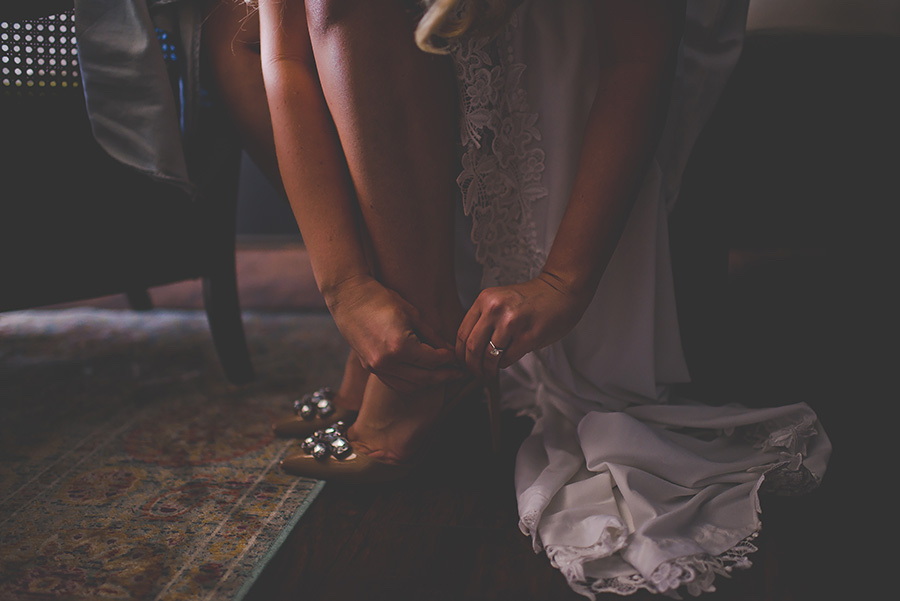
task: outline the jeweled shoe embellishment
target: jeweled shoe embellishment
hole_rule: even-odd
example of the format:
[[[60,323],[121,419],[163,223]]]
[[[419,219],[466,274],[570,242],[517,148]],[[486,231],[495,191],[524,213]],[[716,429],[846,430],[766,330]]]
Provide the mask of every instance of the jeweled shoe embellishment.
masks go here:
[[[324,428],[336,422],[351,423],[356,416],[356,411],[345,409],[341,407],[335,402],[336,396],[330,388],[324,387],[312,393],[305,394],[292,402],[293,410],[290,415],[279,419],[272,425],[275,435],[303,439],[313,434],[316,430]]]
[[[331,442],[330,450],[332,455],[339,459],[343,459],[349,456],[352,452],[352,448],[348,440],[343,437],[339,437]]]
[[[319,460],[324,460],[330,457],[341,459],[349,457],[352,453],[352,448],[349,441],[346,437],[346,427],[344,422],[337,422],[332,426],[315,432],[301,442],[301,450]]]
[[[335,407],[330,399],[321,398],[316,403],[316,409],[319,416],[325,419],[335,413]]]
[[[333,401],[334,396],[332,391],[329,387],[324,387],[293,402],[294,412],[304,420],[312,420],[317,417],[322,418],[326,418],[334,414],[336,410]]]

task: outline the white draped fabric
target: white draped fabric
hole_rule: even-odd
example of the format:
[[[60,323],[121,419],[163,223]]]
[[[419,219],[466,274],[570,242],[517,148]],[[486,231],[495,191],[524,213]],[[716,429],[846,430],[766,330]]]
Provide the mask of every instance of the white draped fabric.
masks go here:
[[[689,380],[678,331],[666,224],[691,147],[709,115],[740,52],[747,6],[741,1],[689,0],[686,26],[666,128],[627,225],[593,301],[576,329],[559,342],[531,354],[503,373],[503,404],[535,417],[535,429],[519,450],[515,475],[521,528],[565,575],[573,589],[589,597],[602,592],[630,593],[640,589],[672,594],[679,589],[695,593],[713,590],[715,577],[746,566],[759,526],[759,487],[800,493],[816,485],[824,474],[831,446],[813,411],[804,403],[768,409],[704,405],[670,396],[667,385]],[[501,36],[490,42],[468,40],[453,48],[462,97],[462,170],[459,179],[465,213],[471,221],[469,246],[474,261],[461,265],[460,282],[472,281],[471,272],[481,269],[483,286],[523,281],[538,273],[552,243],[571,189],[587,116],[597,85],[594,20],[590,1],[526,0]]]

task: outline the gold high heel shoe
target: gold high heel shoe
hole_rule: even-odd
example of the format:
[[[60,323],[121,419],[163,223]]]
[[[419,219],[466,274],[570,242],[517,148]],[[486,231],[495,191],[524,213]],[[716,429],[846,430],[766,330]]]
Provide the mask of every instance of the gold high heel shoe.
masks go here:
[[[339,407],[334,404],[334,393],[329,387],[323,387],[294,401],[293,405],[294,415],[282,418],[275,422],[272,427],[275,434],[282,437],[305,438],[338,422],[351,423],[355,420],[357,412]]]
[[[282,459],[281,466],[287,472],[295,475],[324,480],[365,483],[387,482],[400,479],[406,476],[415,468],[415,464],[399,464],[380,461],[363,454],[354,452],[351,444],[346,436],[346,426],[340,425],[317,431],[300,443],[303,452]],[[495,455],[499,450],[499,387],[495,379],[485,386],[481,382],[474,380],[468,383],[445,405],[441,412],[443,416],[465,398],[479,388],[486,387],[488,391],[492,445]]]
[[[340,424],[315,432],[301,443],[302,453],[289,456],[282,460],[281,467],[288,473],[305,477],[323,480],[369,483],[387,482],[400,479],[409,474],[414,465],[389,463],[373,459],[366,455],[354,452],[350,443],[346,436],[346,426]]]

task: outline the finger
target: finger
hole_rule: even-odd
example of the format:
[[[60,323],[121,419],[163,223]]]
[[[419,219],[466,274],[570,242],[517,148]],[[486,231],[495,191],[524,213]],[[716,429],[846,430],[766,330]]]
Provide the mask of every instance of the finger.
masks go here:
[[[510,347],[511,343],[508,336],[502,333],[500,329],[495,329],[489,341],[484,354],[483,365],[484,373],[487,378],[496,378],[500,367],[500,364],[507,349]],[[503,341],[502,343],[497,341]]]
[[[398,360],[416,367],[422,368],[428,370],[432,370],[443,367],[457,368],[456,356],[454,351],[447,348],[434,348],[416,339],[411,339],[403,350],[402,355],[398,355]]]
[[[473,328],[481,316],[480,305],[476,302],[469,310],[464,317],[458,329],[455,349],[457,360],[460,365],[466,365],[466,342]]]
[[[509,342],[505,346],[501,346],[504,350],[499,358],[499,368],[504,369],[514,364],[527,354],[537,349],[529,345],[533,343],[532,337],[526,332],[520,332]]]
[[[461,374],[462,372],[456,361],[455,353],[449,349],[436,349],[423,343],[414,334],[409,334],[407,338],[400,341],[390,352],[383,349],[368,354],[357,351],[362,366],[371,373],[381,376],[393,374],[399,369],[410,367],[427,370],[448,369]]]
[[[486,316],[482,316],[473,328],[466,341],[466,367],[473,373],[480,378],[484,378],[484,358],[487,346],[493,332],[493,324],[488,320]]]
[[[416,315],[411,314],[412,325],[418,338],[423,342],[437,349],[445,349],[452,350],[453,347],[444,339],[440,336],[436,330]]]
[[[420,341],[415,336],[409,336],[398,348],[375,363],[373,373],[380,374],[389,374],[415,382],[428,382],[436,380],[428,373],[433,372],[448,372],[452,376],[462,377],[463,373],[456,361],[455,353],[449,349],[436,349]]]

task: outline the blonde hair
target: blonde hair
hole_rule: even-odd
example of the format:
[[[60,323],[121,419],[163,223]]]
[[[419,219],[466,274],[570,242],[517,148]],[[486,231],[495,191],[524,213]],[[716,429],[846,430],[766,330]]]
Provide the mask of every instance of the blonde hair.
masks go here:
[[[437,54],[448,54],[448,43],[465,35],[480,37],[491,37],[499,31],[513,12],[524,0],[420,0],[425,10],[415,30],[415,41],[422,50]],[[258,9],[258,0],[235,0],[246,5],[253,9]]]
[[[425,7],[425,11],[419,22],[415,31],[415,41],[421,49],[431,53],[446,54],[448,43],[465,35],[480,37],[491,37],[499,31],[522,0],[420,0]]]

